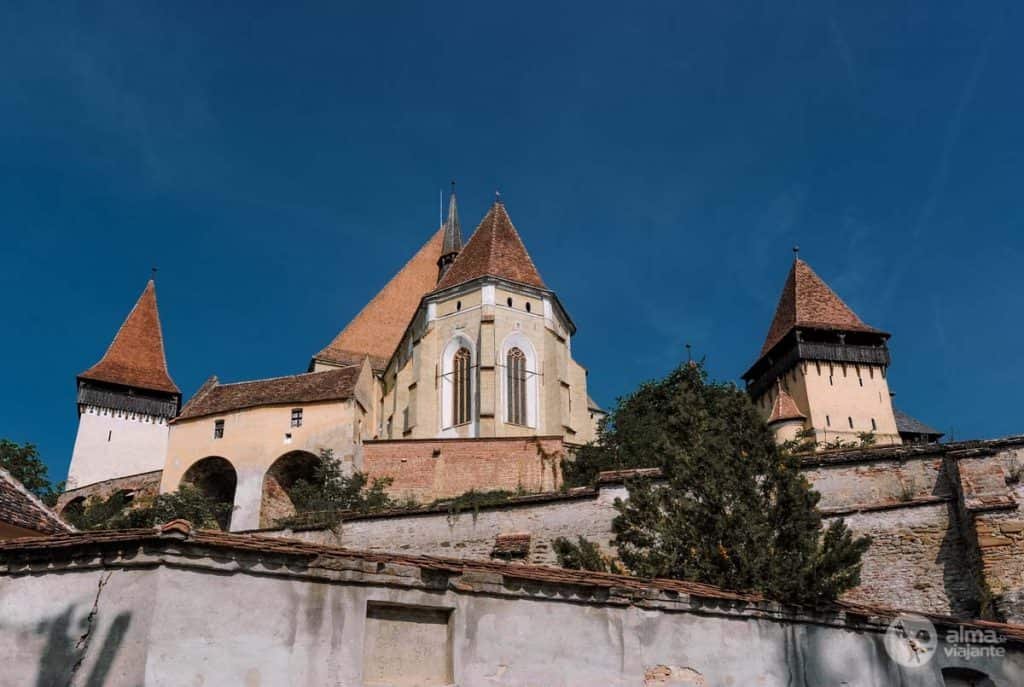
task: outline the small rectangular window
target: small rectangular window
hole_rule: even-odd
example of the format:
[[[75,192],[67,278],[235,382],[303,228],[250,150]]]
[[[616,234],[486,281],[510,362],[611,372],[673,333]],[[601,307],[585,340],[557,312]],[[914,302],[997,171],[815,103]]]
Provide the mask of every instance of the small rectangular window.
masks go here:
[[[854,427],[854,423],[853,422],[852,417],[848,417],[849,427],[852,429]]]
[[[827,426],[831,426],[830,416],[826,415],[826,424]]]
[[[213,435],[214,439],[219,439],[223,438],[224,434],[224,419],[215,420],[214,427],[214,431]]]
[[[875,431],[877,430],[876,420],[873,418],[871,418],[871,422],[872,430]]]
[[[291,427],[301,427],[303,420],[303,409],[301,408],[291,409]]]

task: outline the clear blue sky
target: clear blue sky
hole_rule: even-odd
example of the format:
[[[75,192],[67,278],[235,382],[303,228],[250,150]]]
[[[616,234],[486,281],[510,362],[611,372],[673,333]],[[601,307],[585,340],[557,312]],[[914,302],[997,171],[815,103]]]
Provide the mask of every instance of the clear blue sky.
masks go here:
[[[212,373],[227,381],[303,371],[308,361],[437,227],[438,191],[457,178],[464,229],[472,230],[499,187],[534,260],[579,325],[573,353],[589,369],[592,394],[603,404],[678,364],[689,341],[718,378],[737,379],[758,352],[791,259],[792,244],[868,323],[893,332],[891,381],[900,407],[961,439],[1024,432],[1018,401],[1024,374],[1022,295],[1024,132],[1022,11],[1012,3],[879,2],[842,7],[830,2],[686,3],[154,3],[33,3],[6,3],[0,30],[0,230],[3,234],[0,436],[39,444],[55,478],[64,477],[76,430],[75,375],[99,359],[155,264],[170,371],[187,397]]]

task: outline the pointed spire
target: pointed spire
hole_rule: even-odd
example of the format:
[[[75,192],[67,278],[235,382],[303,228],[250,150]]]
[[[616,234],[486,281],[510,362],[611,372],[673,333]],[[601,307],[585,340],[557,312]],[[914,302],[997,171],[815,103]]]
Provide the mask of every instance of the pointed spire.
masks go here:
[[[540,288],[547,288],[540,276],[509,216],[504,202],[496,200],[451,267],[437,284],[438,289],[448,288],[484,276],[494,276]]]
[[[443,225],[444,236],[441,253],[438,263],[438,281],[440,281],[463,247],[461,232],[461,226],[458,214],[454,179],[451,183],[451,190],[447,217]]]
[[[789,420],[805,420],[806,416],[801,412],[793,399],[782,385],[781,380],[776,380],[777,395],[773,404],[771,412],[767,420],[768,424]]]
[[[101,360],[78,377],[83,379],[110,383],[144,390],[180,394],[179,390],[168,373],[157,304],[154,279],[150,278],[136,303],[119,329]]]
[[[885,335],[882,331],[865,324],[854,312],[811,268],[794,249],[795,258],[782,291],[769,331],[760,354],[765,355],[795,327],[843,331],[867,332]]]

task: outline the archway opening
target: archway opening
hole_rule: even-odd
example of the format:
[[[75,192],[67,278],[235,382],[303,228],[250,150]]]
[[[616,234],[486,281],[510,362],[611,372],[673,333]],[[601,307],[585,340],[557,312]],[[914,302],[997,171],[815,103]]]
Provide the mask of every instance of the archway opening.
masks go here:
[[[263,480],[260,520],[260,527],[273,527],[282,519],[295,515],[297,511],[295,500],[295,487],[301,481],[312,482],[320,462],[320,457],[305,451],[292,451],[281,456],[269,468]]]
[[[200,460],[193,464],[185,473],[182,478],[181,483],[190,485],[196,488],[207,498],[217,503],[226,504],[230,507],[234,506],[235,494],[237,483],[237,474],[231,463],[227,459],[217,456],[211,456]],[[230,527],[231,515],[230,510],[225,513],[218,513],[216,518],[220,529],[227,531]]]

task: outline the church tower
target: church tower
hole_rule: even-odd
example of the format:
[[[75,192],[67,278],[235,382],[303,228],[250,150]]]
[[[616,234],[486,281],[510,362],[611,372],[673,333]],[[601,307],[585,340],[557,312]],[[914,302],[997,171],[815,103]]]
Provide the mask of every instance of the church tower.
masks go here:
[[[862,435],[872,434],[879,445],[901,444],[887,378],[890,357],[887,346],[889,334],[865,324],[805,262],[797,257],[790,270],[759,358],[743,376],[754,403],[761,409],[780,443],[795,438],[799,430],[811,430],[817,444],[859,443]]]
[[[74,489],[110,479],[163,469],[167,449],[168,421],[178,413],[180,406],[180,392],[168,373],[159,318],[154,280],[150,280],[100,361],[77,377],[79,425],[68,475],[67,488]]]

